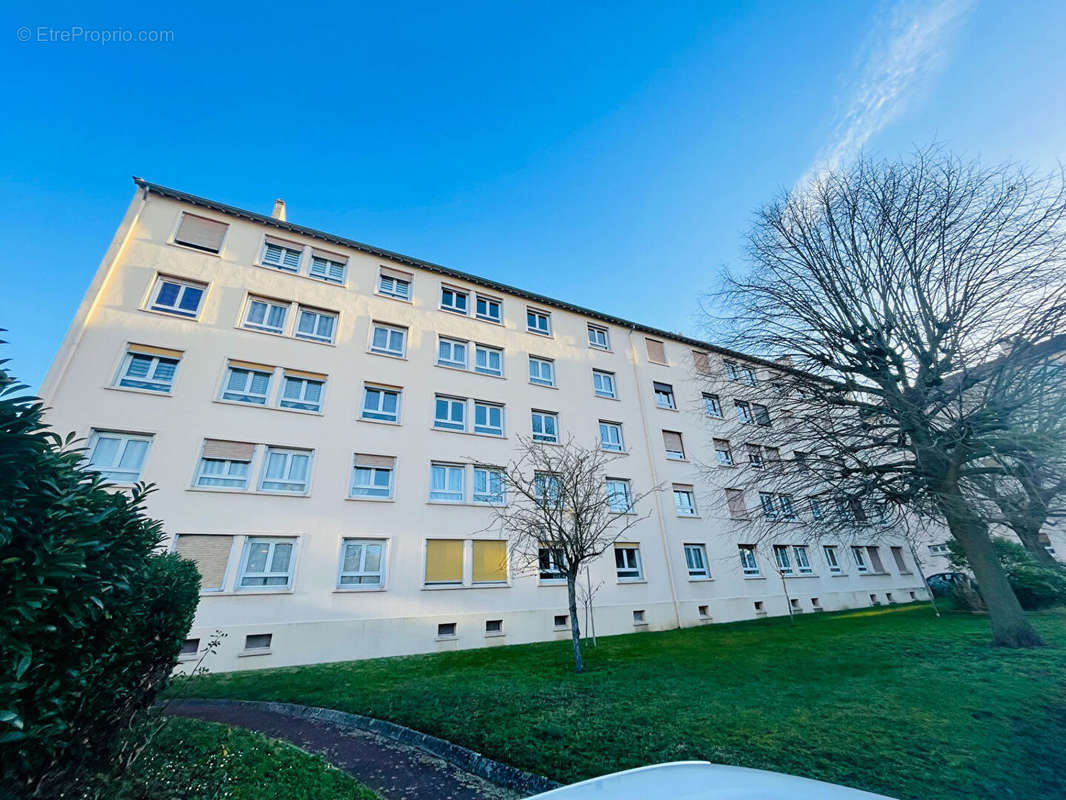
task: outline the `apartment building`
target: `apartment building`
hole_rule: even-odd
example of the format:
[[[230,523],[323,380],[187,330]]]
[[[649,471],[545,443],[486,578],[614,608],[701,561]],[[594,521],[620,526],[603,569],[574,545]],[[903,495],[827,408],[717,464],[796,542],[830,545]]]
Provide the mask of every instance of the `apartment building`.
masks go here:
[[[772,615],[906,602],[926,595],[909,547],[885,534],[812,542],[807,534],[819,522],[804,499],[760,494],[757,485],[741,485],[732,466],[774,420],[773,407],[744,408],[745,393],[776,366],[732,351],[287,222],[282,204],[265,216],[141,181],[42,387],[53,427],[85,437],[90,463],[117,484],[156,483],[148,511],[165,522],[170,548],[197,562],[203,577],[200,604],[184,657],[192,660],[216,629],[228,634],[210,667],[225,671],[568,638],[566,590],[546,552],[530,574],[507,563],[507,543],[491,528],[493,503],[507,503],[493,466],[508,462],[520,433],[549,442],[568,436],[618,453],[604,486],[617,497],[661,486],[645,503],[648,515],[590,569],[597,634],[629,633]],[[745,516],[774,513],[782,529],[774,541],[751,543]],[[736,415],[750,424],[751,435],[736,441]]]

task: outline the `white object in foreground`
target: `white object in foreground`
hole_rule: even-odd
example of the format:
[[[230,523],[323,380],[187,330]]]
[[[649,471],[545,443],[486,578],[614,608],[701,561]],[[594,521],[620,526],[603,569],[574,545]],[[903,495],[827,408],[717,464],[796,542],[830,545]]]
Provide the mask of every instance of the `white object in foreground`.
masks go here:
[[[528,800],[607,800],[645,800],[663,793],[671,800],[893,800],[885,796],[828,783],[769,771],[713,764],[702,761],[686,761],[653,765],[611,774],[563,787],[534,796]]]

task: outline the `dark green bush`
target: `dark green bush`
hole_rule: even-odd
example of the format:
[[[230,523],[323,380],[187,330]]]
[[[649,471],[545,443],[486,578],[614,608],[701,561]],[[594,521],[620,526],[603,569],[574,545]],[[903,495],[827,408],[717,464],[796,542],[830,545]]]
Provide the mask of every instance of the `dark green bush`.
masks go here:
[[[1066,603],[1066,572],[1040,565],[1019,542],[1000,537],[993,537],[993,547],[1018,600],[1024,609],[1033,610]],[[949,543],[950,559],[953,566],[960,569],[968,569],[968,563],[960,545],[952,539]]]
[[[194,564],[159,552],[163,526],[144,515],[144,500],[151,487],[140,485],[128,493],[108,489],[98,476],[82,469],[83,452],[69,437],[63,440],[43,424],[41,402],[25,395],[0,367],[0,720],[0,790],[27,797],[59,797],[110,763],[118,740],[166,685],[196,608],[199,579]]]

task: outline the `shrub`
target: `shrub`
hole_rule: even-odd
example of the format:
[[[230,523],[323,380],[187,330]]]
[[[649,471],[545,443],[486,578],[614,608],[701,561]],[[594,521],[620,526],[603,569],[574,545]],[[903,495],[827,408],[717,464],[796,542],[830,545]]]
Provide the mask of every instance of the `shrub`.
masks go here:
[[[1015,594],[1024,609],[1033,610],[1066,603],[1066,574],[1062,570],[1041,566],[1020,543],[1001,537],[993,537],[993,547]],[[966,557],[958,543],[953,540],[949,543],[951,565],[961,569],[969,569]]]
[[[196,608],[199,580],[193,563],[159,553],[162,525],[144,515],[144,501],[151,488],[141,484],[128,493],[108,489],[99,476],[82,468],[83,452],[69,435],[64,441],[43,423],[41,402],[29,396],[0,369],[0,610],[0,786],[25,797],[58,797],[110,762],[118,739],[165,686]]]

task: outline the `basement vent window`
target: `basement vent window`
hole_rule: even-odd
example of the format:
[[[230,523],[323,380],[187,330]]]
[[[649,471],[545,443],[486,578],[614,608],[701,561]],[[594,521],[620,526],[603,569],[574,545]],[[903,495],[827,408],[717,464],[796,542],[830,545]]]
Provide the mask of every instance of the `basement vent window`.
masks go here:
[[[914,591],[910,591],[909,594],[910,600],[914,601],[915,600],[917,599],[916,594]]]
[[[820,599],[816,597],[811,597],[811,603],[812,607],[816,610],[821,610]]]
[[[568,615],[554,615],[554,627],[557,629],[564,629],[569,627],[569,620]]]
[[[503,621],[499,619],[495,620],[487,620],[485,624],[485,631],[486,635],[502,635],[503,631]]]
[[[255,634],[247,635],[245,639],[245,651],[251,651],[262,652],[270,650],[272,641],[272,634]]]
[[[709,606],[705,605],[700,605],[698,608],[698,614],[701,619],[710,619]]]
[[[439,623],[437,629],[437,638],[455,638],[457,635],[457,623],[453,622],[448,623]]]
[[[895,603],[894,598],[892,593],[888,592],[887,594],[886,592],[886,598],[889,604],[890,603]]]
[[[798,598],[792,598],[790,602],[793,609],[797,611],[800,607],[800,602]]]
[[[644,610],[633,610],[633,625],[646,625],[645,612]]]
[[[876,606],[882,604],[878,598],[877,594],[872,593],[869,595],[871,604]]]
[[[194,658],[198,654],[200,641],[199,638],[190,638],[184,640],[179,657],[182,659]]]
[[[764,601],[754,601],[755,615],[760,617],[768,615],[764,607]]]

